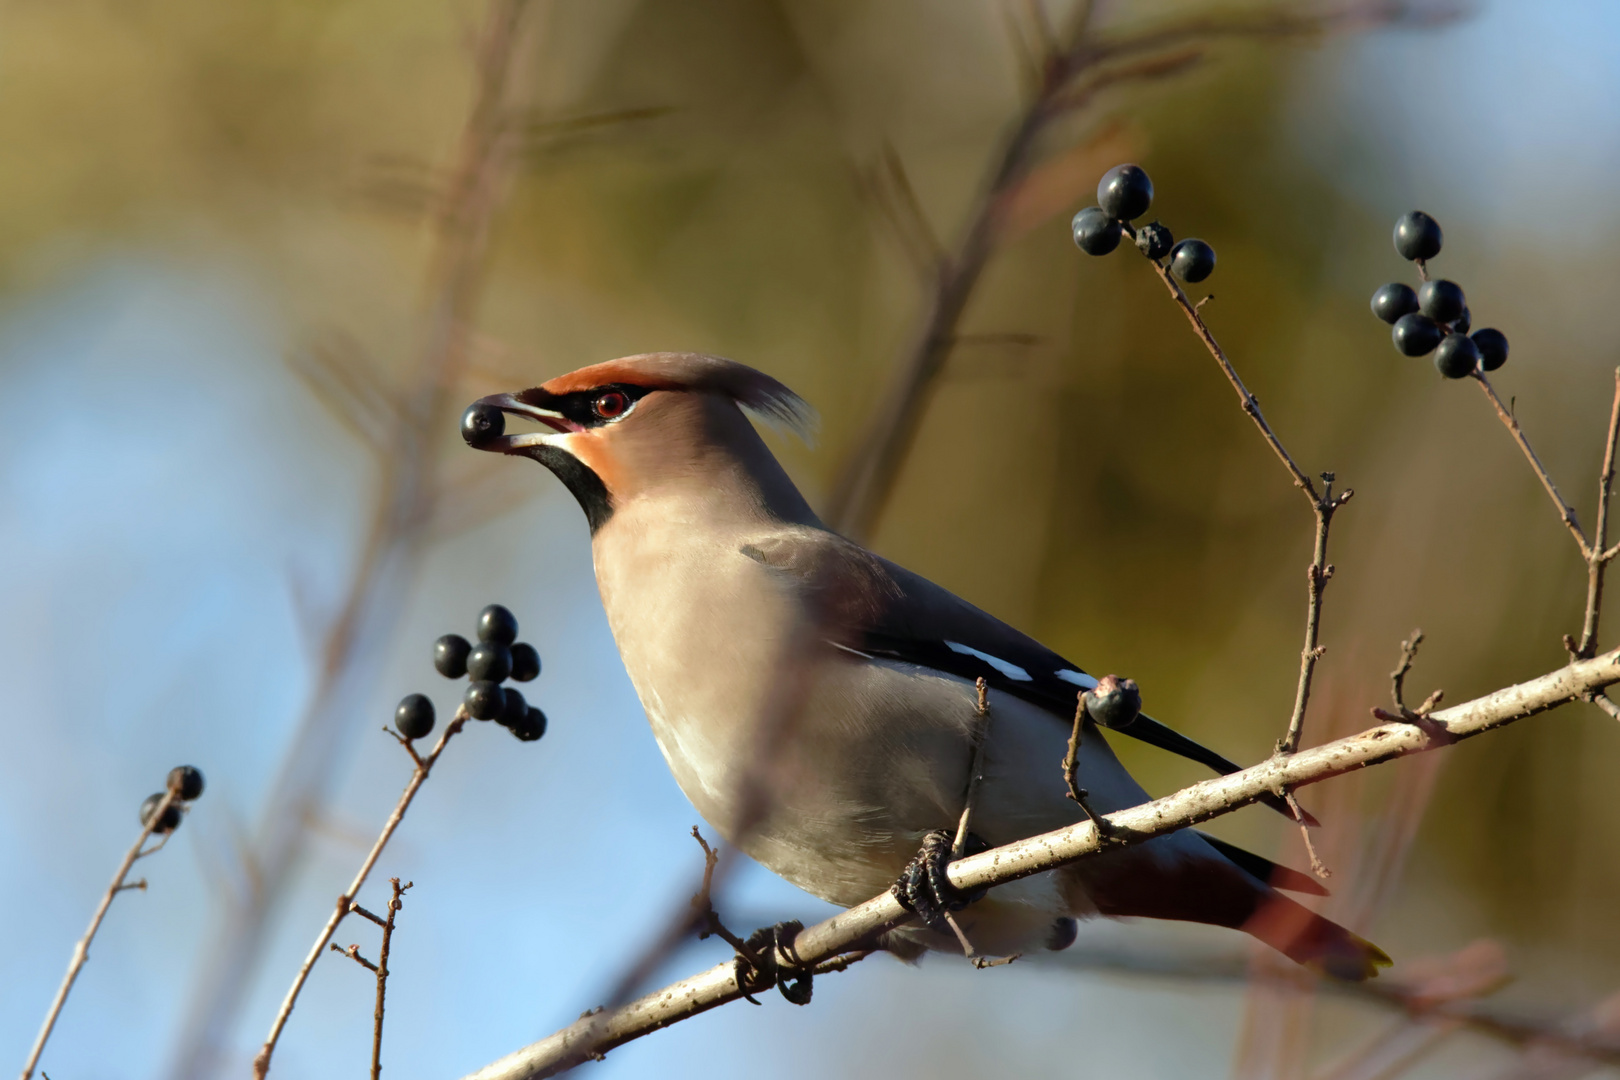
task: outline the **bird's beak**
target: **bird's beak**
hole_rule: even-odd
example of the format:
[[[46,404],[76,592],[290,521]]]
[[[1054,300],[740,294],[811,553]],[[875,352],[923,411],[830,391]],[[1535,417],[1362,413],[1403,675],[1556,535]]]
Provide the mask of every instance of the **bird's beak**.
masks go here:
[[[487,396],[474,403],[473,408],[497,409],[501,412],[538,422],[550,428],[551,432],[533,432],[497,435],[479,440],[474,444],[477,449],[510,454],[519,453],[528,448],[545,445],[558,433],[564,434],[580,430],[580,425],[568,419],[560,413],[522,400],[516,395],[509,393],[500,393]]]

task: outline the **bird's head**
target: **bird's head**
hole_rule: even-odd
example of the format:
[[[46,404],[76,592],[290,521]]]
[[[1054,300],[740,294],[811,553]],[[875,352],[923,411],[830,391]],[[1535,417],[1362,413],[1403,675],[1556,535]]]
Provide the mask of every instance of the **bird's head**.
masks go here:
[[[622,358],[582,368],[526,390],[485,396],[467,409],[462,422],[462,436],[474,449],[532,458],[548,467],[576,495],[595,534],[619,506],[639,497],[677,492],[741,499],[789,521],[813,515],[745,416],[743,410],[807,437],[816,422],[812,408],[786,386],[754,369],[723,358],[691,353],[655,353]],[[507,415],[539,423],[544,430],[507,434]]]

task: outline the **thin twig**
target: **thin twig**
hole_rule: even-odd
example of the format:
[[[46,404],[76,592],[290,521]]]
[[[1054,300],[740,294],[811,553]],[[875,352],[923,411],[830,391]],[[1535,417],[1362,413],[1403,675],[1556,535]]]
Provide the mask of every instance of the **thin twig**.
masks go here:
[[[1072,729],[1062,764],[1064,778],[1067,788],[1066,796],[1079,805],[1088,818],[1100,833],[1105,833],[1106,824],[1103,818],[1094,811],[1089,802],[1087,791],[1078,785],[1078,761],[1082,743],[1083,727],[1087,717],[1084,691],[1077,693],[1076,706]]]
[[[1420,727],[1401,720],[1282,757],[1274,756],[1246,770],[1200,782],[1165,798],[1107,815],[1108,827],[1120,843],[1139,843],[1228,813],[1277,791],[1296,788],[1473,737],[1563,705],[1620,681],[1620,648],[1587,660],[1577,661],[1535,679],[1432,714],[1429,726]],[[554,1075],[627,1042],[743,996],[734,963],[726,963],[609,1011],[594,1014],[473,1074],[468,1080],[531,1080]],[[1109,848],[1091,822],[1083,822],[954,861],[947,866],[948,881],[957,890],[972,891],[1043,873]],[[911,920],[912,916],[889,891],[799,933],[785,946],[784,962],[810,968],[846,952],[869,949],[876,937]]]
[[[960,858],[965,854],[973,814],[983,776],[990,718],[987,697],[987,681],[981,677],[976,680],[977,701],[972,742],[972,755],[963,808],[952,846],[952,858]]]
[[[1615,466],[1616,445],[1620,435],[1620,368],[1614,373],[1616,382],[1603,463],[1600,473],[1599,497],[1594,538],[1587,554],[1588,570],[1588,588],[1581,638],[1573,654],[1579,658],[1589,658],[1596,650],[1606,568],[1613,557],[1607,548],[1608,522]]]
[[[1324,485],[1322,497],[1313,503],[1316,525],[1313,560],[1307,570],[1308,604],[1305,636],[1295,702],[1285,737],[1278,745],[1278,753],[1294,753],[1299,747],[1316,664],[1327,650],[1319,644],[1322,598],[1327,584],[1334,574],[1334,566],[1326,561],[1330,526],[1335,512],[1354,496],[1353,489],[1347,489],[1335,498],[1332,492],[1334,473],[1324,471],[1321,475]]]
[[[451,738],[461,730],[469,717],[464,708],[459,708],[431,752],[417,764],[396,805],[347,890],[337,900],[335,907],[297,973],[277,1013],[266,1040],[254,1060],[254,1077],[260,1080],[267,1074],[274,1050],[312,968],[325,951],[339,923],[353,910],[355,900],[384,848],[398,827],[411,803]]]
[[[1216,361],[1237,395],[1242,409],[1252,420],[1269,446],[1292,476],[1295,486],[1302,490],[1314,509],[1324,501],[1309,478],[1288,453],[1263,416],[1257,398],[1251,393],[1238,375],[1199,312],[1166,266],[1156,260],[1148,260],[1192,326],[1194,331]]]
[[[386,982],[388,977],[391,940],[397,912],[402,908],[402,894],[415,883],[407,883],[402,886],[398,877],[390,879],[392,895],[387,908],[388,912],[382,933],[377,970],[377,990],[374,1017],[374,1037],[371,1067],[371,1080],[380,1080],[380,1054],[383,1030]]]
[[[112,902],[120,892],[136,888],[143,890],[147,887],[144,879],[126,886],[124,881],[134,863],[140,858],[160,848],[161,844],[148,851],[142,849],[157,825],[163,820],[172,804],[178,801],[178,788],[171,786],[165,792],[121,862],[111,882],[98,903],[85,933],[75,945],[67,969],[50,1006],[21,1073],[21,1080],[29,1080],[35,1069],[79,973],[88,959],[89,949]]]
[[[1473,375],[1501,421],[1513,437],[1559,512],[1559,516],[1575,540],[1584,559],[1591,560],[1593,556],[1593,547],[1579,523],[1575,511],[1563,498],[1529,443],[1527,438],[1516,419],[1508,409],[1504,407],[1484,372],[1476,370]]]
[[[1326,880],[1332,877],[1332,871],[1326,867],[1318,855],[1308,827],[1305,823],[1304,813],[1293,791],[1284,789],[1282,795],[1293,814],[1304,843],[1313,873],[1319,878]]]
[[[1414,629],[1410,638],[1401,642],[1401,659],[1391,675],[1392,702],[1397,710],[1404,712],[1407,708],[1404,701],[1404,680],[1415,662],[1423,637],[1422,629]]]

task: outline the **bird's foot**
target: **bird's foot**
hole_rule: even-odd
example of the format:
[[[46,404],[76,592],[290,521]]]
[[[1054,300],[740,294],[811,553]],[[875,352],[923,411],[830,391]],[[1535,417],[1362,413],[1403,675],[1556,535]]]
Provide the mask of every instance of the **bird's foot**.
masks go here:
[[[942,830],[936,830],[927,834],[917,855],[908,863],[891,890],[897,901],[926,925],[935,926],[942,923],[948,913],[962,909],[984,896],[984,890],[963,893],[949,882],[946,869],[952,858],[952,835]]]
[[[791,920],[756,930],[736,952],[736,979],[746,998],[759,1005],[752,995],[775,986],[786,1000],[797,1005],[808,1005],[812,996],[812,973],[809,966],[802,963],[793,949],[793,942],[797,934],[804,929],[802,922]],[[788,958],[791,963],[786,965],[779,962],[779,956]]]

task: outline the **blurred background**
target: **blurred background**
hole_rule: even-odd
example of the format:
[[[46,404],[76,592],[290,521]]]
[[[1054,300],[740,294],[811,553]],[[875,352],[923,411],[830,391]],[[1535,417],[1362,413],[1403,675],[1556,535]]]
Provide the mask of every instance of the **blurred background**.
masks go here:
[[[24,1058],[73,944],[169,766],[196,763],[210,786],[168,849],[136,867],[151,887],[116,901],[42,1062],[57,1079],[245,1076],[293,971],[407,780],[410,762],[380,729],[403,693],[428,691],[448,716],[456,692],[431,671],[431,642],[497,600],[513,608],[547,666],[528,694],[552,719],[535,745],[482,725],[451,744],[360,900],[376,909],[392,875],[413,881],[394,941],[384,1062],[391,1076],[457,1077],[566,1023],[597,1002],[696,884],[695,814],[667,773],[616,654],[596,597],[583,515],[544,469],[466,451],[454,422],[468,400],[622,354],[672,348],[726,354],[781,377],[822,412],[817,446],[770,438],[813,503],[825,505],[929,313],[932,247],[958,252],[1032,91],[1027,55],[1074,14],[1067,4],[672,0],[201,3],[14,0],[0,14],[0,707],[8,742],[0,763],[0,1057]],[[1287,723],[1297,670],[1311,517],[1152,273],[1129,252],[1088,260],[1066,225],[1110,164],[1141,161],[1158,188],[1153,216],[1219,252],[1204,313],[1298,461],[1357,489],[1337,523],[1310,742],[1365,727],[1412,628],[1426,632],[1409,700],[1442,686],[1451,703],[1557,667],[1581,615],[1585,570],[1538,485],[1477,390],[1396,354],[1366,300],[1386,280],[1416,280],[1388,240],[1396,216],[1421,206],[1447,230],[1435,270],[1467,288],[1476,325],[1503,328],[1514,351],[1496,381],[1564,492],[1590,521],[1620,334],[1611,318],[1620,136],[1620,9],[1599,0],[1484,3],[1438,25],[1358,25],[1330,35],[1197,37],[1151,54],[1162,70],[1107,76],[1031,144],[1036,171],[992,199],[995,241],[891,494],[864,532],[872,544],[1096,671],[1133,675],[1155,715],[1243,763],[1262,758]],[[1076,949],[983,972],[940,956],[912,969],[882,956],[818,983],[811,1007],[732,1005],[613,1052],[594,1075],[849,1076],[1576,1076],[1598,1067],[1473,1031],[1412,1024],[1385,1004],[1280,985],[1239,934],[1124,922],[1084,927]],[[1487,738],[1308,791],[1337,894],[1325,910],[1368,933],[1411,975],[1431,957],[1513,981],[1472,1006],[1547,1028],[1611,1031],[1620,975],[1618,726],[1594,708],[1571,707]],[[352,1077],[370,1053],[373,981],[352,963],[320,963],[278,1049],[273,1076]],[[719,899],[731,926],[825,917],[828,906],[747,865]],[[1100,41],[1273,8],[1099,1],[1091,17]],[[1252,808],[1211,831],[1303,867],[1298,833]],[[1130,743],[1118,750],[1155,794],[1201,778],[1200,768]],[[724,959],[715,941],[684,948],[659,971],[667,981]],[[375,954],[375,930],[351,919],[336,938]]]

